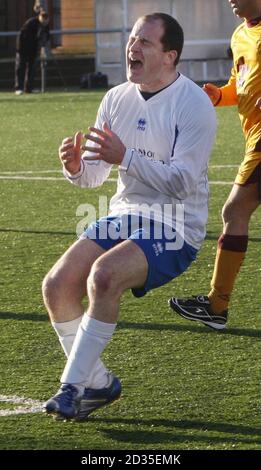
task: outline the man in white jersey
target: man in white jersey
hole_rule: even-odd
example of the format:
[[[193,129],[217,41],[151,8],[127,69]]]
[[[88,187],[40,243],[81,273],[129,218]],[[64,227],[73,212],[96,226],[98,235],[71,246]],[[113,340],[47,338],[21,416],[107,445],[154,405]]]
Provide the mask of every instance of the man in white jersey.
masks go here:
[[[58,150],[65,176],[71,183],[88,188],[100,186],[108,177],[113,164],[118,167],[118,184],[116,193],[111,199],[109,216],[100,219],[89,226],[79,240],[75,242],[49,272],[43,283],[43,297],[53,326],[68,359],[61,380],[62,385],[57,393],[43,405],[46,412],[67,419],[85,420],[92,411],[119,398],[121,391],[121,381],[106,369],[99,357],[113,334],[118,319],[120,298],[126,289],[131,289],[136,297],[144,296],[149,290],[165,284],[185,271],[195,258],[205,235],[208,196],[207,167],[216,129],[215,113],[208,97],[199,87],[176,71],[183,45],[183,30],[175,19],[163,13],[155,13],[138,19],[133,28],[126,48],[127,70],[127,82],[110,90],[105,96],[99,108],[95,126],[90,128],[86,145],[81,148],[81,135],[78,131],[73,138],[66,138]],[[83,310],[82,299],[87,294],[89,302],[87,313]]]

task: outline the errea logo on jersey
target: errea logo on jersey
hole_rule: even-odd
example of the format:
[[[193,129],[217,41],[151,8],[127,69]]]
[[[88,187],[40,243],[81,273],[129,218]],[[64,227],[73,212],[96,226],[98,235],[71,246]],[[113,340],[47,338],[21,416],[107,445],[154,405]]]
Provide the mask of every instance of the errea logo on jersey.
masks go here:
[[[145,131],[146,127],[146,120],[144,118],[140,118],[138,121],[137,128],[137,130]]]

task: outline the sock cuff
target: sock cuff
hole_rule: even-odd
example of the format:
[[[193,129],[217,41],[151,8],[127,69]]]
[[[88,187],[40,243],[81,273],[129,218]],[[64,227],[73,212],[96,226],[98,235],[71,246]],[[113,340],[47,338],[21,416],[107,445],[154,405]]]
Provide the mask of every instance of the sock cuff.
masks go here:
[[[73,320],[68,321],[64,322],[57,322],[51,321],[51,323],[55,331],[57,332],[58,336],[63,336],[68,335],[74,333],[76,333],[81,322],[83,317],[83,315],[81,315],[81,316]]]
[[[115,329],[117,323],[113,324],[102,322],[93,318],[86,314],[83,317],[81,324],[82,329],[92,335],[95,336],[101,337],[105,339],[109,339],[112,335]]]
[[[245,252],[247,251],[248,239],[248,235],[238,235],[222,234],[219,239],[218,242],[218,248],[224,250],[232,251],[237,252]]]

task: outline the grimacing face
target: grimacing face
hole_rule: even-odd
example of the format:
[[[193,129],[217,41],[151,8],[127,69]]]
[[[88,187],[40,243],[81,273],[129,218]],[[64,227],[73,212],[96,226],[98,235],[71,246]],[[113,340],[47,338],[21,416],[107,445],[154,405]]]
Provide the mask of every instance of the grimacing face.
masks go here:
[[[162,84],[163,77],[167,75],[167,71],[172,67],[174,72],[174,62],[176,51],[163,51],[163,44],[161,43],[161,39],[164,33],[164,29],[161,20],[146,21],[139,19],[134,25],[129,38],[126,49],[127,75],[128,80],[134,83],[141,84],[140,88],[149,91],[157,90]]]

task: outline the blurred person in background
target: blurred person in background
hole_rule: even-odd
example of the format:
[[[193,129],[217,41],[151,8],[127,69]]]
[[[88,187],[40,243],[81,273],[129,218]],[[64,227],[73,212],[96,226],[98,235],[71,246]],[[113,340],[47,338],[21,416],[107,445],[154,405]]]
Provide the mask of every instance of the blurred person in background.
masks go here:
[[[49,26],[49,19],[48,15],[44,10],[40,9],[39,13],[34,17],[27,20],[21,28],[17,37],[16,46],[15,75],[15,94],[20,95],[24,93],[33,93],[33,89],[36,67],[36,62],[42,48],[46,47],[50,37]]]

